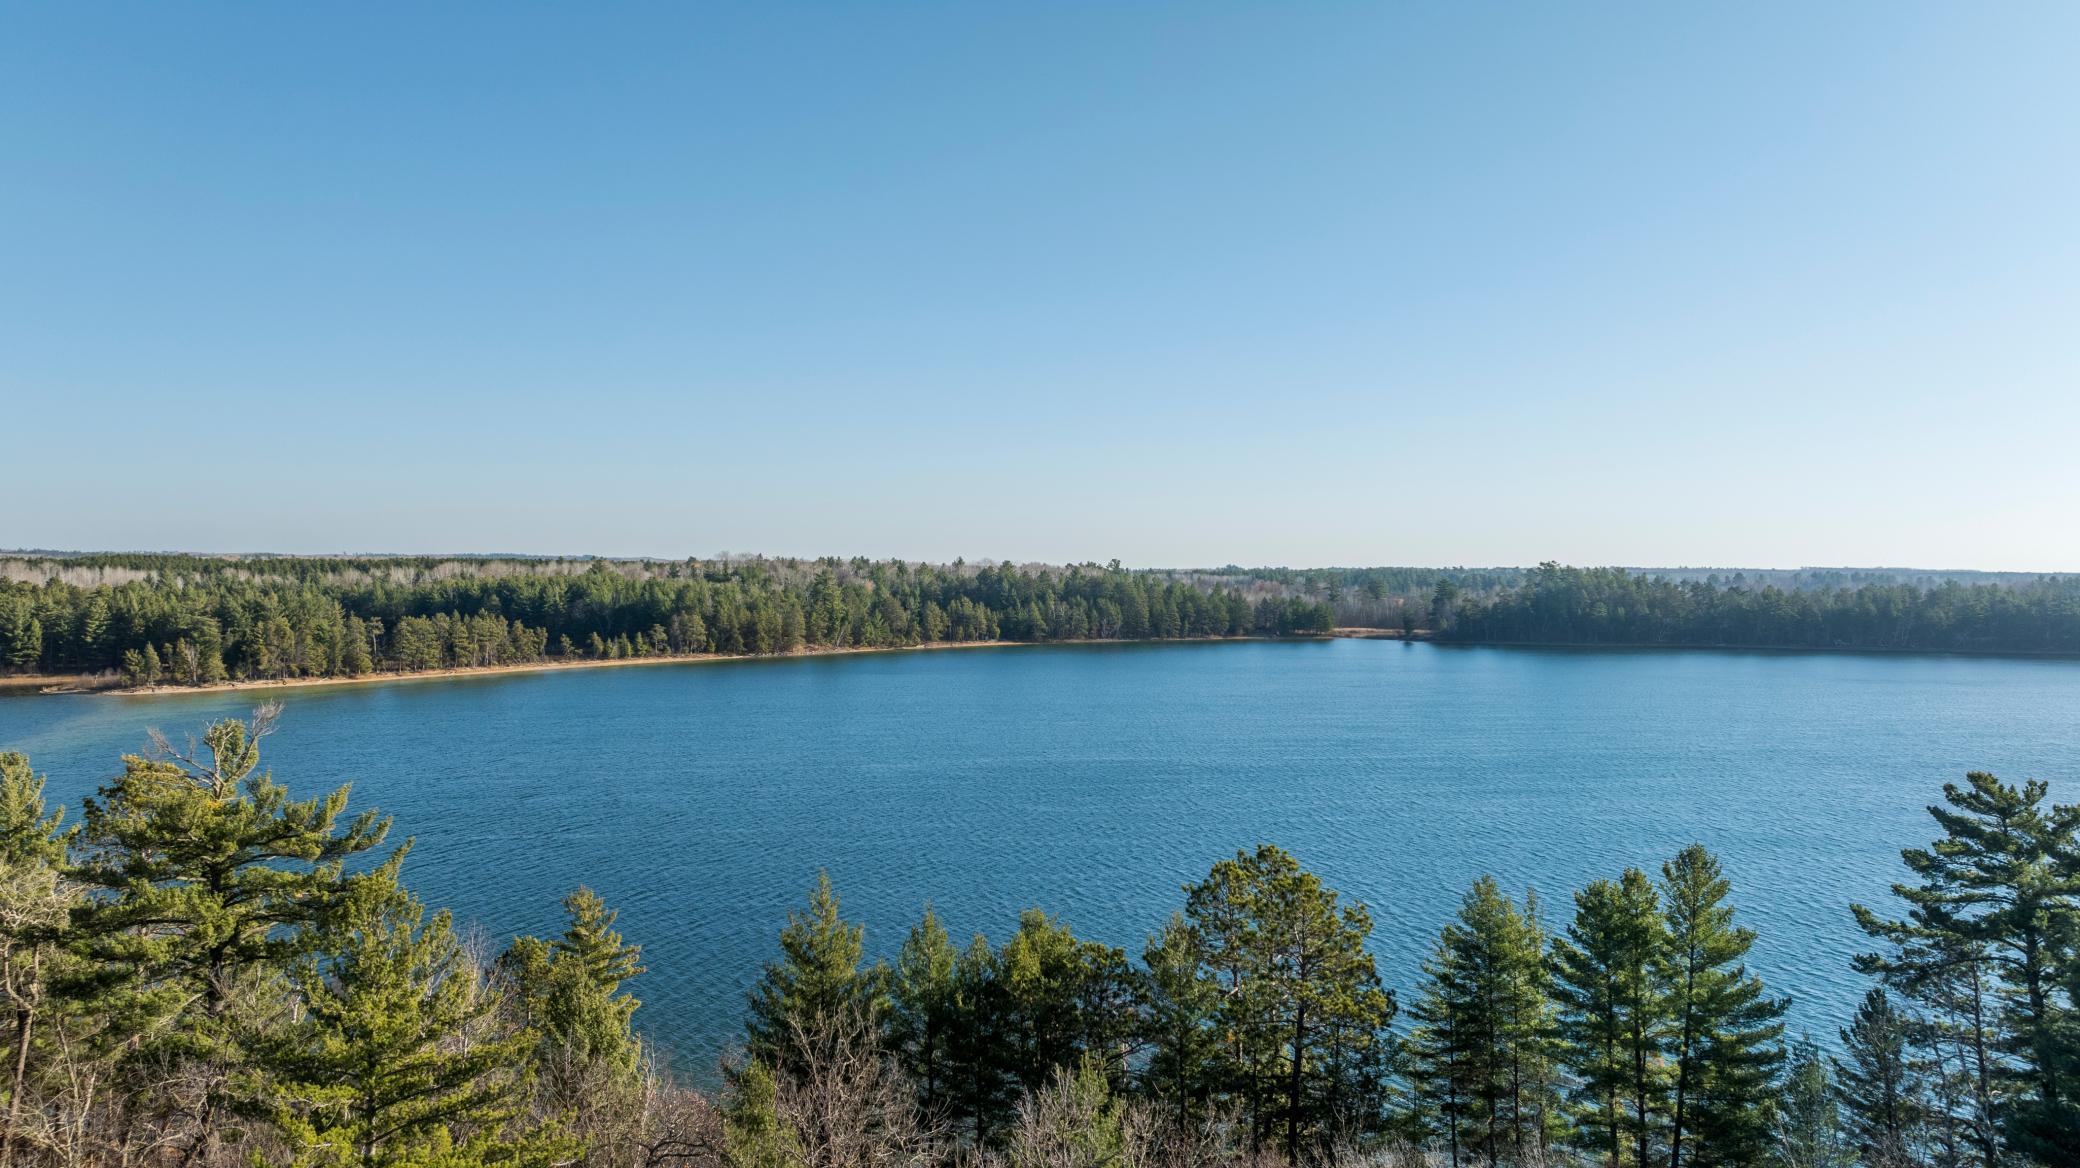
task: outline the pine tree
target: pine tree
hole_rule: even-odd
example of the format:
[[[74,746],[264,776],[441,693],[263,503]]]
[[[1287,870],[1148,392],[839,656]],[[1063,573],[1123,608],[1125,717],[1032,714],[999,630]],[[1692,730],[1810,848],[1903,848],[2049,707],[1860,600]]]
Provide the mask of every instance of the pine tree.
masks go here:
[[[1684,1165],[1746,1165],[1759,1160],[1768,1144],[1772,1084],[1783,1059],[1781,1021],[1788,1003],[1765,996],[1763,983],[1740,963],[1756,939],[1752,930],[1733,925],[1734,910],[1723,902],[1731,888],[1714,856],[1694,843],[1663,867],[1663,894],[1667,939],[1657,966],[1669,1019],[1669,1054],[1673,1067],[1669,1124],[1670,1168]]]
[[[1841,1126],[1836,1090],[1828,1063],[1808,1036],[1794,1046],[1783,1088],[1773,1107],[1775,1163],[1783,1168],[1852,1168],[1853,1158]],[[1742,1159],[1738,1163],[1760,1163],[1759,1159]]]
[[[1624,1168],[1628,1151],[1634,1168],[1653,1165],[1665,1115],[1667,1012],[1655,975],[1656,962],[1666,945],[1666,927],[1655,888],[1643,873],[1629,868],[1619,881],[1597,880],[1575,895],[1577,912],[1565,935],[1553,941],[1555,987],[1565,1062],[1575,1078],[1577,1143],[1613,1168]]]
[[[563,900],[568,922],[563,936],[551,943],[530,937],[517,938],[496,965],[520,1024],[535,1035],[533,1058],[539,1073],[539,1090],[549,1112],[568,1112],[590,1101],[589,1111],[601,1111],[622,1100],[638,1079],[643,1051],[631,1024],[639,1001],[621,989],[626,980],[642,973],[639,947],[625,944],[613,927],[617,917],[593,891],[581,888]]]
[[[723,1161],[727,1168],[799,1168],[802,1162],[799,1140],[779,1109],[778,1083],[772,1071],[764,1064],[754,1060],[731,1076],[723,1114]]]
[[[18,752],[0,752],[0,863],[11,869],[34,867],[54,870],[61,866],[75,829],[61,829],[63,809],[47,813],[43,794],[46,778],[33,772],[28,757]]]
[[[1206,969],[1205,945],[1181,914],[1174,914],[1161,932],[1150,938],[1144,951],[1138,1013],[1143,1043],[1150,1052],[1142,1073],[1145,1093],[1162,1105],[1180,1133],[1195,1130],[1222,1084],[1221,1043],[1217,1026],[1221,988]]]
[[[820,873],[806,913],[790,911],[788,924],[780,936],[781,958],[766,965],[762,979],[749,996],[748,1044],[752,1058],[783,1066],[789,1061],[782,1057],[801,1035],[812,1034],[854,1012],[876,1022],[884,1001],[881,970],[861,968],[864,927],[844,921],[828,873]]]
[[[370,811],[341,826],[350,788],[343,786],[323,797],[297,802],[259,766],[259,744],[277,712],[264,706],[249,725],[232,719],[215,724],[203,735],[206,751],[176,751],[161,739],[163,758],[126,757],[124,773],[84,803],[80,855],[69,876],[97,896],[73,910],[73,945],[92,963],[92,979],[78,991],[95,996],[103,1010],[146,1039],[136,1045],[136,1056],[165,1055],[187,1060],[212,1076],[197,1138],[208,1138],[225,1102],[230,1073],[243,1063],[247,1032],[232,1008],[239,1001],[263,1001],[275,991],[269,984],[344,903],[344,861],[381,844],[390,822]]]
[[[948,1103],[953,1119],[966,1120],[973,1140],[979,1144],[989,1143],[1008,1121],[1012,1105],[1009,1069],[1013,1055],[998,956],[985,937],[977,933],[960,955],[955,967],[954,1024],[948,1037]]]
[[[357,616],[346,617],[339,652],[339,670],[349,676],[360,676],[371,672],[375,668],[370,649],[371,637],[367,624]]]
[[[1852,1025],[1840,1031],[1845,1058],[1836,1060],[1836,1075],[1848,1138],[1865,1168],[1917,1168],[1922,1162],[1919,1151],[1925,1106],[1924,1089],[1908,1054],[1910,1021],[1896,1011],[1884,988],[1869,989]]]
[[[75,663],[84,669],[91,669],[101,661],[107,652],[111,621],[111,614],[105,589],[96,589],[81,615],[78,632],[79,660]]]
[[[1417,1111],[1413,1117],[1426,1137],[1443,1140],[1449,1166],[1457,1168],[1476,1140],[1479,1124],[1475,1113],[1481,1084],[1475,1053],[1480,1038],[1472,1032],[1475,996],[1468,971],[1462,967],[1462,956],[1445,937],[1440,937],[1430,958],[1425,961],[1419,995],[1409,1010],[1416,1024],[1406,1043]]]
[[[338,911],[319,929],[314,953],[294,963],[288,979],[303,1005],[304,1022],[270,1039],[264,1054],[274,1121],[297,1150],[297,1165],[374,1167],[422,1164],[553,1164],[569,1151],[541,1132],[510,1140],[505,1130],[517,1116],[526,1033],[497,1034],[490,1025],[497,1003],[453,935],[446,911],[427,919],[421,904],[395,884],[396,861],[355,880]]]
[[[617,993],[621,983],[643,972],[640,962],[640,946],[624,944],[621,935],[613,929],[619,913],[608,908],[603,900],[590,889],[581,887],[562,901],[568,920],[565,934],[553,944],[558,955],[577,961],[593,982],[608,994]],[[628,1009],[632,1011],[637,1003],[628,999]]]
[[[49,994],[54,966],[62,960],[61,944],[68,912],[77,898],[73,887],[63,879],[63,865],[75,831],[61,828],[62,811],[45,814],[44,777],[34,774],[26,755],[0,751],[0,986],[12,1015],[5,1133],[0,1133],[0,1168],[14,1164],[20,1127],[20,1114],[37,1027]]]
[[[1930,1146],[1938,1164],[1992,1168],[2001,1161],[2001,1083],[2005,1082],[2000,1053],[1994,1049],[1994,1001],[1989,970],[1992,964],[1984,947],[1945,930],[1925,928],[1931,913],[1918,907],[1908,913],[1915,936],[1896,937],[1896,951],[1890,955],[1863,954],[1855,958],[1858,969],[1877,974],[1918,1009],[1908,1017],[1908,1067],[1928,1085]]]
[[[228,675],[222,657],[222,637],[220,623],[211,617],[204,616],[193,619],[190,624],[193,649],[192,684],[213,684],[225,680]]]
[[[1491,877],[1482,877],[1464,899],[1457,919],[1443,929],[1435,955],[1426,964],[1423,998],[1415,1013],[1425,1026],[1415,1041],[1424,1093],[1442,1124],[1455,1161],[1461,1146],[1475,1152],[1489,1164],[1542,1162],[1554,1131],[1557,1108],[1543,934],[1531,911],[1519,912]]]
[[[1327,1137],[1357,1134],[1332,1129],[1349,1121],[1355,1091],[1334,1072],[1348,1064],[1335,1055],[1338,1045],[1376,1042],[1395,1014],[1394,997],[1381,987],[1366,942],[1371,930],[1370,914],[1362,904],[1347,904],[1280,848],[1266,844],[1217,863],[1205,881],[1187,888],[1187,919],[1206,941],[1208,967],[1235,989],[1224,1004],[1222,1023],[1233,1036],[1233,1065],[1243,1079],[1253,1143],[1279,1138],[1289,1159],[1298,1159],[1303,1148]]]
[[[1863,955],[1858,965],[1906,990],[1937,988],[1939,971],[1954,970],[1961,959],[1984,960],[1999,985],[1999,1009],[1982,1037],[1997,1058],[1983,1060],[1996,1109],[2005,1113],[2005,1132],[2021,1151],[2044,1160],[2080,1143],[2080,1063],[2068,1045],[2074,998],[2064,979],[2080,930],[2080,806],[2044,806],[2049,787],[2036,780],[2014,788],[1983,772],[1972,772],[1964,786],[1945,784],[1944,804],[1928,808],[1945,834],[1926,849],[1907,849],[1901,856],[1920,883],[1893,887],[1910,910],[1906,921],[1885,920],[1864,906],[1852,906],[1861,927],[1895,947],[1892,955]]]
[[[32,616],[15,629],[10,641],[8,662],[20,671],[31,672],[39,665],[43,650],[44,629],[40,620]]]
[[[1130,996],[1126,955],[1118,949],[1079,939],[1058,920],[1035,908],[1021,913],[1019,928],[1003,947],[997,963],[1006,1023],[1008,1070],[1028,1093],[1052,1082],[1057,1071],[1072,1070],[1091,1057],[1113,1074],[1123,1070],[1122,1049],[1129,1037],[1124,1021]]]
[[[957,968],[960,955],[929,904],[918,924],[912,928],[899,954],[890,984],[891,1004],[888,1021],[889,1045],[906,1076],[917,1088],[920,1108],[929,1117],[942,1109],[949,1062],[948,1045],[957,1022]]]
[[[1517,1155],[1522,1162],[1546,1163],[1554,1159],[1555,1148],[1566,1138],[1568,1127],[1563,1088],[1563,1046],[1560,1040],[1557,998],[1551,959],[1551,936],[1542,918],[1541,903],[1534,890],[1527,889],[1512,944],[1513,992],[1505,999],[1511,1007],[1506,1022],[1512,1041],[1511,1089],[1516,1132],[1522,1139]]]
[[[371,810],[340,827],[350,789],[345,785],[323,797],[297,803],[258,766],[260,740],[270,729],[276,711],[264,707],[250,724],[233,719],[215,723],[203,735],[208,757],[166,749],[167,758],[124,757],[124,773],[84,803],[83,850],[73,878],[108,894],[82,909],[75,924],[102,960],[140,978],[166,977],[162,988],[201,999],[208,1013],[219,1012],[232,972],[241,965],[277,963],[293,955],[298,942],[292,931],[321,923],[343,895],[341,869],[345,859],[380,845],[390,821]]]

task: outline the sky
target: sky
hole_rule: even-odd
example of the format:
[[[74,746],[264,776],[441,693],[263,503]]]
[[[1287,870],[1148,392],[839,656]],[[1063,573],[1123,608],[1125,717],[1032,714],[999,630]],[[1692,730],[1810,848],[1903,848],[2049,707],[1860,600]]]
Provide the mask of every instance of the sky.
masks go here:
[[[1577,4],[1218,3],[0,4],[0,547],[301,552],[749,553],[1185,564],[1590,564],[2080,569],[2080,7],[2069,3]]]

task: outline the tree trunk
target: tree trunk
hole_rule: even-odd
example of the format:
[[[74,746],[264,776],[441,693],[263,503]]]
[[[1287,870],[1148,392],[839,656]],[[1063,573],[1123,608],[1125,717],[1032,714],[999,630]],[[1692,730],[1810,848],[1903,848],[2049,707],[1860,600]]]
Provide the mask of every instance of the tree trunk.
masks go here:
[[[24,1089],[31,1042],[31,1031],[34,1015],[32,1006],[24,1005],[16,1009],[17,1031],[15,1056],[4,1137],[0,1137],[0,1168],[12,1168],[18,1136],[20,1103]]]
[[[1287,1114],[1287,1159],[1298,1162],[1298,1130],[1303,1079],[1304,1035],[1306,1010],[1304,1004],[1296,1006],[1296,1010],[1292,1044],[1292,1051]]]
[[[1457,1067],[1447,1072],[1447,1101],[1449,1120],[1450,1163],[1453,1168],[1459,1168],[1460,1160],[1459,1117],[1459,1106],[1457,1084]]]
[[[1679,1168],[1686,1115],[1687,1092],[1695,1059],[1694,1048],[1697,1042],[1695,1031],[1695,987],[1693,971],[1699,959],[1694,950],[1686,955],[1682,1032],[1673,1102],[1671,1139],[1670,1168]]]
[[[1638,1127],[1636,1138],[1638,1152],[1637,1163],[1643,1168],[1649,1161],[1649,1134],[1646,1061],[1643,1034],[1639,1030],[1644,1024],[1643,1020],[1635,1019],[1633,1048],[1634,1062],[1633,1099],[1635,1116]]]
[[[2038,1091],[2048,1111],[2056,1112],[2060,1097],[2057,1068],[2059,1060],[2051,1039],[2051,1023],[2044,985],[2045,977],[2040,942],[2035,929],[2027,929],[2024,937],[2026,990],[2031,1012],[2031,1046],[2038,1071]]]
[[[1972,1024],[1977,1098],[1975,1102],[1975,1130],[1983,1148],[1986,1168],[1995,1168],[1999,1161],[1997,1132],[1993,1118],[1993,1093],[1986,1041],[1981,971],[1975,962],[1970,967],[1972,982]]]

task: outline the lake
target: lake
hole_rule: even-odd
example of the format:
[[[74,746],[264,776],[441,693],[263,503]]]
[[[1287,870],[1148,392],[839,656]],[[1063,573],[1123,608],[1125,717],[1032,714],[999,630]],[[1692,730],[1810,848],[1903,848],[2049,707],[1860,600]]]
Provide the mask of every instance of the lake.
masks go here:
[[[820,867],[828,869],[873,953],[892,954],[928,899],[956,934],[1007,935],[1020,909],[1036,904],[1130,953],[1183,902],[1178,888],[1239,847],[1275,841],[1340,891],[1370,904],[1383,976],[1409,1002],[1422,956],[1474,877],[1492,872],[1514,893],[1535,885],[1554,925],[1564,924],[1574,887],[1632,864],[1652,867],[1694,839],[1722,856],[1742,921],[1762,931],[1750,964],[1795,1001],[1791,1024],[1829,1039],[1866,987],[1847,962],[1864,945],[1846,905],[1885,900],[1901,847],[1926,842],[1940,784],[1973,769],[2052,780],[2054,799],[2080,793],[2080,661],[1692,651],[1549,651],[1338,640],[980,649],[667,665],[284,690],[285,713],[264,757],[292,793],[306,796],[352,779],[355,807],[380,806],[416,844],[405,873],[417,893],[492,938],[557,930],[563,893],[587,884],[619,909],[650,970],[634,983],[646,1036],[698,1073],[739,1030],[743,994]],[[28,751],[56,800],[75,806],[157,727],[176,735],[250,708],[263,694],[224,692],[186,697],[24,696],[0,698],[0,747]]]

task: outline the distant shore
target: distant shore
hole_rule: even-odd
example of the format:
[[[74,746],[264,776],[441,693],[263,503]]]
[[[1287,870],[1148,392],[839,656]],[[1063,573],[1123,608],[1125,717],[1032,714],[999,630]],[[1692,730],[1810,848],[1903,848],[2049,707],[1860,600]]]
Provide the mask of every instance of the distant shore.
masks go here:
[[[451,667],[416,671],[384,671],[348,677],[304,677],[281,679],[238,679],[202,685],[125,686],[118,683],[98,683],[94,676],[32,675],[0,679],[0,684],[12,688],[37,688],[45,694],[91,694],[105,696],[167,696],[216,692],[344,686],[406,681],[451,679],[610,667],[752,661],[957,649],[1079,645],[1163,644],[1259,641],[1270,638],[1246,636],[1038,642],[998,640],[924,643],[912,646],[862,647],[819,647],[787,653],[749,654],[676,654],[611,659],[545,660],[486,666]],[[1338,629],[1332,636],[1399,636],[1398,631]]]
[[[1490,648],[1609,651],[1732,652],[1755,653],[2008,658],[2028,660],[2080,660],[2080,652],[2065,650],[2022,650],[1985,648],[1963,649],[1926,647],[1892,647],[1843,645],[1829,646],[1687,642],[1592,642],[1469,640],[1435,639],[1419,633],[1417,638],[1450,648]]]
[[[2080,654],[2056,651],[1977,650],[1717,644],[1627,643],[1578,643],[1522,641],[1437,642],[1429,630],[1340,626],[1322,634],[1302,634],[1283,638],[1258,636],[1121,639],[1034,642],[999,640],[926,643],[908,646],[864,647],[817,647],[785,653],[751,654],[674,654],[612,659],[544,660],[488,666],[452,667],[415,671],[381,671],[357,676],[230,680],[204,685],[125,686],[109,675],[0,675],[0,692],[32,689],[44,694],[88,694],[104,696],[162,696],[233,691],[291,689],[478,677],[611,667],[775,660],[958,649],[1060,646],[1194,644],[1275,640],[1357,639],[1432,642],[1463,648],[1489,648],[1638,651],[1642,650],[1947,656],[2071,660]]]
[[[108,696],[162,696],[223,691],[264,690],[356,685],[423,680],[436,680],[614,667],[764,660],[946,649],[1005,647],[1030,643],[995,640],[967,642],[938,642],[914,646],[821,648],[785,653],[759,654],[673,654],[607,659],[549,660],[482,666],[449,667],[414,671],[382,671],[348,677],[312,677],[230,680],[203,685],[113,686],[82,685],[46,687],[42,693],[89,693]]]

